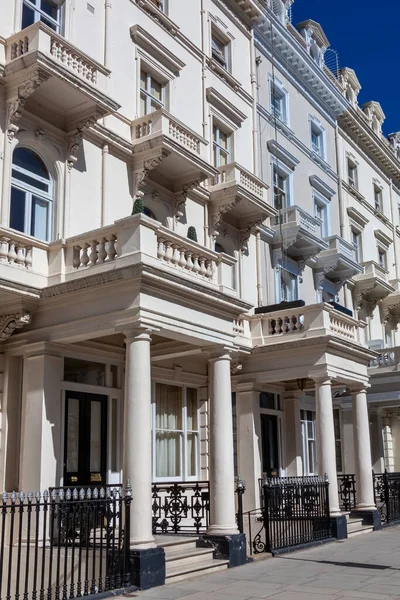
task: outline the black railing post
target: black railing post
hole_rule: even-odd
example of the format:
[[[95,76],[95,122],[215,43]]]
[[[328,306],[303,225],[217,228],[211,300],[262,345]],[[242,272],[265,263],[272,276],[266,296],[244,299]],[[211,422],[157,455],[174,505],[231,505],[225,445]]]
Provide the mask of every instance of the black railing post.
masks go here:
[[[126,484],[125,493],[125,516],[124,539],[124,587],[129,587],[131,583],[130,578],[130,523],[131,509],[132,493],[132,489],[129,479]]]
[[[391,512],[390,492],[389,485],[389,481],[387,469],[386,468],[383,476],[384,490],[384,495],[386,507],[387,515],[387,522],[390,522],[392,517]]]
[[[264,500],[263,513],[263,518],[265,533],[265,552],[271,552],[272,548],[270,530],[270,520],[271,498],[271,490],[268,485],[269,484],[264,480],[263,491]]]
[[[244,480],[240,479],[240,475],[238,475],[236,485],[236,493],[238,497],[238,504],[237,523],[239,532],[242,533],[244,532],[243,515],[243,495],[246,490],[246,485]]]

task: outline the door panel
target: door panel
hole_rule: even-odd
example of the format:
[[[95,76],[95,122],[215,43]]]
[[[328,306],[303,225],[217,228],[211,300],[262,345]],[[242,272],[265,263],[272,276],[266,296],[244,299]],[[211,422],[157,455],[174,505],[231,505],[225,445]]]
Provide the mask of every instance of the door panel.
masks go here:
[[[277,416],[261,414],[262,451],[262,457],[263,471],[269,477],[279,476],[279,463],[278,440],[278,421]]]
[[[65,404],[64,480],[66,486],[72,485],[83,486],[94,484],[106,484],[106,453],[107,433],[106,429],[107,415],[107,396],[66,391]]]

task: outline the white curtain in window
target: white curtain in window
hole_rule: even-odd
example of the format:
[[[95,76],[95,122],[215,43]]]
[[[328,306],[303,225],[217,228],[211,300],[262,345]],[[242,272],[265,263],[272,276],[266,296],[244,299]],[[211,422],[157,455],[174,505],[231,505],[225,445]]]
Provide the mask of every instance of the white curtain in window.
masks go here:
[[[156,477],[160,478],[167,477],[181,477],[181,454],[182,437],[183,433],[182,428],[182,389],[178,387],[162,384],[156,384]]]

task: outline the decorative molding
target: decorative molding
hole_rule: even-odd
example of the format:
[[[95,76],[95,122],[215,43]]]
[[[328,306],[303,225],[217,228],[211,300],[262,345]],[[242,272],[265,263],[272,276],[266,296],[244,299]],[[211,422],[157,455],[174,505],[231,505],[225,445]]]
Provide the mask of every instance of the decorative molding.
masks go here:
[[[145,181],[149,173],[154,169],[160,165],[163,160],[169,156],[169,152],[163,149],[160,152],[151,158],[144,161],[142,167],[135,172],[135,198],[145,185]]]
[[[291,153],[275,140],[272,139],[267,142],[267,146],[270,153],[276,158],[282,162],[292,170],[296,169],[294,168],[301,162],[295,157]]]
[[[178,57],[174,54],[158,40],[142,27],[137,24],[130,28],[131,39],[139,46],[148,53],[160,63],[164,65],[167,69],[176,75],[187,65]]]
[[[82,144],[83,136],[84,131],[89,128],[94,126],[100,117],[100,115],[95,112],[94,114],[88,116],[77,123],[77,130],[73,133],[68,136],[67,141],[68,144],[67,149],[67,157],[66,161],[68,170],[70,173],[74,165],[77,161],[78,155],[79,150]]]
[[[352,206],[347,208],[347,213],[351,220],[352,219],[360,228],[364,229],[364,228],[367,224],[370,221]]]
[[[19,329],[31,322],[31,313],[26,311],[22,311],[14,314],[8,314],[0,317],[0,342],[6,341],[12,334],[16,329]]]
[[[247,117],[247,115],[241,111],[234,105],[225,98],[219,91],[212,87],[208,87],[206,90],[206,95],[207,101],[223,114],[238,127],[240,127],[242,123]]]
[[[309,178],[310,184],[313,188],[327,198],[331,199],[336,193],[337,192],[330,187],[321,179],[316,175],[311,175]]]
[[[388,247],[393,243],[393,239],[386,235],[383,231],[379,229],[375,229],[374,231],[374,235],[377,240],[386,248],[390,248]]]
[[[230,211],[240,200],[236,196],[234,199],[216,206],[212,209],[210,209],[211,229],[211,235],[214,242],[219,234],[220,233],[219,229],[222,221],[223,215]]]
[[[50,75],[39,69],[35,69],[26,80],[19,86],[17,98],[12,99],[8,104],[7,131],[7,136],[10,144],[19,130],[19,126],[18,123],[22,116],[25,107],[26,101],[40,86],[50,78]]]

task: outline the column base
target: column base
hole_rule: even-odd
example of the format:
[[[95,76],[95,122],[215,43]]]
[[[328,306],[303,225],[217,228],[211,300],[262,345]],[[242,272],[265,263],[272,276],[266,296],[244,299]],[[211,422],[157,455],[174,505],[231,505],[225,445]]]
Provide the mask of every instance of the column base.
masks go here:
[[[198,545],[200,547],[208,547],[212,546],[215,550],[214,554],[215,558],[229,560],[228,568],[236,567],[245,564],[247,560],[246,553],[246,538],[245,534],[239,534],[217,535],[213,535],[213,534],[205,536],[199,540]]]
[[[378,509],[374,508],[369,510],[363,509],[357,509],[351,512],[350,517],[358,518],[362,518],[362,524],[372,526],[374,530],[378,530],[382,529],[381,514]]]
[[[165,584],[165,574],[166,570],[165,563],[165,553],[163,548],[156,547],[148,549],[130,549],[130,557],[129,561],[130,571],[130,583],[140,589],[145,590],[154,587],[160,586]]]
[[[347,520],[345,515],[340,515],[336,516],[331,516],[330,519],[331,529],[332,533],[332,537],[338,539],[347,539],[348,536],[347,531]]]

